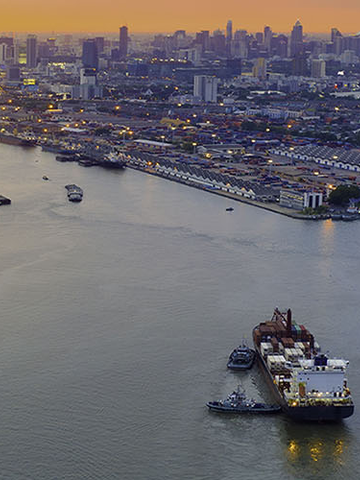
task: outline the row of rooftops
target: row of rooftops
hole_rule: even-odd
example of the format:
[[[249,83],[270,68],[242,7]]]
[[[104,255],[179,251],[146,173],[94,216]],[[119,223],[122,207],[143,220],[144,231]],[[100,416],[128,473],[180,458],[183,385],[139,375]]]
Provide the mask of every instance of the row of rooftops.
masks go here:
[[[182,163],[168,158],[155,156],[148,153],[131,150],[130,155],[144,162],[154,165],[158,164],[161,167],[169,169],[175,169],[179,172],[205,180],[233,188],[244,189],[249,192],[252,191],[255,197],[264,198],[274,198],[280,195],[277,189],[261,185],[256,182],[242,179],[239,177],[222,173],[218,171],[208,169],[198,165]]]
[[[274,153],[279,154],[278,151],[288,156],[298,158],[305,160],[319,160],[328,161],[329,165],[344,164],[355,165],[360,167],[360,150],[347,150],[343,148],[334,148],[325,146],[311,145],[302,145],[304,146],[288,147],[275,147],[273,150]]]

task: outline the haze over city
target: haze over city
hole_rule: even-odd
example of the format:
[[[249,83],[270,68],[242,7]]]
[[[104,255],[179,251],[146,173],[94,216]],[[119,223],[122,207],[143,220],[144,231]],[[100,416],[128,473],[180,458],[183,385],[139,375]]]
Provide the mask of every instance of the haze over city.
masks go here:
[[[225,4],[218,2],[184,0],[177,3],[164,0],[139,0],[135,2],[115,2],[111,0],[105,0],[100,3],[94,0],[79,0],[75,2],[68,0],[56,0],[50,3],[45,0],[35,0],[31,2],[20,0],[16,5],[16,10],[11,2],[7,3],[3,1],[1,7],[0,31],[21,31],[48,32],[52,31],[95,32],[109,32],[117,30],[119,23],[128,24],[133,32],[168,32],[179,29],[184,29],[193,32],[203,29],[216,29],[224,25],[229,17],[241,28],[246,28],[250,31],[260,31],[264,24],[270,24],[275,31],[288,32],[296,19],[300,18],[308,32],[326,32],[335,25],[343,32],[359,32],[360,4],[357,0],[345,0],[341,2],[334,0],[304,0],[300,2],[285,0],[247,2],[235,0],[228,0]]]

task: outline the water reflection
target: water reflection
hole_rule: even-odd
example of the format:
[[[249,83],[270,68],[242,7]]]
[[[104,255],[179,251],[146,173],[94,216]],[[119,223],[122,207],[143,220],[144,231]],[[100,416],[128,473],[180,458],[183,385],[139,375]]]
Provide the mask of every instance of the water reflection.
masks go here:
[[[341,469],[342,473],[345,467],[348,465],[352,439],[351,434],[345,423],[335,424],[300,424],[294,423],[287,419],[284,419],[284,441],[283,446],[285,450],[288,468],[295,477],[305,479],[317,474],[317,478],[328,478]]]

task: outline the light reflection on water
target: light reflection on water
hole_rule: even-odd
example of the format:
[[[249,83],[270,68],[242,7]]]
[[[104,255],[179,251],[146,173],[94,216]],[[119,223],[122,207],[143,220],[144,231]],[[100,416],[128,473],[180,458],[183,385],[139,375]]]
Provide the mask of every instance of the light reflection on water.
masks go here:
[[[302,479],[305,471],[309,475],[317,475],[317,478],[331,478],[332,475],[345,469],[349,462],[349,453],[352,447],[353,439],[351,434],[345,423],[337,424],[298,424],[287,421],[284,428],[285,436],[283,444],[285,450],[285,455],[289,469],[294,476]]]

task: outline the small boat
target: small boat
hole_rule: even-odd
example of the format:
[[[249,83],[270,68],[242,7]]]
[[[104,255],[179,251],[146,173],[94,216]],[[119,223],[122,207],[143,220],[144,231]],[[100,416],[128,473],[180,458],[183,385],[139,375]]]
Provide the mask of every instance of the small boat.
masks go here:
[[[234,208],[233,207],[232,207],[225,208],[227,209],[225,210],[230,212],[234,210]]]
[[[278,413],[283,409],[278,405],[271,405],[259,402],[257,402],[252,399],[247,399],[244,389],[239,385],[237,389],[229,395],[226,399],[217,401],[208,402],[206,405],[209,409],[209,410],[222,413],[258,413],[265,414]]]
[[[67,189],[68,200],[72,202],[78,202],[82,201],[83,195],[83,190],[78,186],[74,184],[69,184],[64,187]]]
[[[243,344],[233,350],[229,357],[227,364],[227,368],[235,370],[245,370],[250,369],[253,365],[256,355],[255,351],[248,347],[243,341]]]

